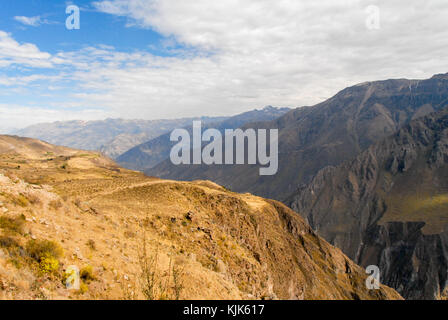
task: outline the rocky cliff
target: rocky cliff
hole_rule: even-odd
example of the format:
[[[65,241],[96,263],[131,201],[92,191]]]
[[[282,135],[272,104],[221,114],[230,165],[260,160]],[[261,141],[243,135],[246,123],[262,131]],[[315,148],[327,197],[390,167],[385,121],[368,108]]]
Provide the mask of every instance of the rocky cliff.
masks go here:
[[[363,266],[374,264],[380,267],[382,278],[387,284],[397,289],[405,298],[418,299],[432,299],[446,297],[447,289],[448,244],[447,240],[448,206],[448,111],[445,109],[420,119],[415,120],[392,136],[370,147],[353,160],[336,167],[327,167],[318,172],[309,184],[301,187],[289,202],[292,208],[302,214],[317,233],[344,251],[350,257]]]

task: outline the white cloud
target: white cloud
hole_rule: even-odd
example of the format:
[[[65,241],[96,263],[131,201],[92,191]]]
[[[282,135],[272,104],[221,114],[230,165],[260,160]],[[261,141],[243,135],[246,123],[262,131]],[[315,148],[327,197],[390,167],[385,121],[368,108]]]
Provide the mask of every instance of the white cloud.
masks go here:
[[[9,86],[28,85],[40,81],[44,81],[53,82],[62,80],[65,76],[63,74],[59,75],[53,75],[31,74],[33,75],[21,76],[14,76],[16,77],[11,76],[7,77],[8,76],[0,76],[0,85],[6,86],[11,87]]]
[[[30,17],[22,16],[15,16],[14,19],[19,22],[25,25],[30,26],[36,27],[41,25],[44,24],[48,24],[51,22],[47,21],[49,20],[43,19],[39,16]]]
[[[26,66],[47,66],[60,71],[59,78],[47,79],[52,86],[55,79],[75,82],[73,86],[67,87],[67,106],[76,105],[91,109],[98,107],[105,108],[104,117],[115,115],[127,118],[169,118],[194,115],[233,114],[264,105],[291,106],[311,105],[319,102],[347,86],[370,80],[393,78],[426,78],[436,73],[448,72],[448,56],[445,51],[448,46],[448,2],[441,0],[424,1],[412,0],[405,2],[398,0],[277,0],[233,0],[219,1],[201,0],[189,1],[167,0],[109,0],[94,2],[96,9],[105,13],[127,17],[129,26],[153,29],[167,37],[162,44],[173,48],[173,39],[187,48],[175,57],[158,57],[142,51],[126,53],[109,46],[96,46],[73,52],[61,52],[52,56],[39,50],[34,44],[19,44],[8,34],[0,32],[0,67],[19,63]],[[381,29],[368,31],[365,24],[367,17],[365,10],[370,5],[377,5],[380,9]],[[0,77],[4,84],[27,86],[34,81],[46,79],[26,77],[9,79]]]
[[[148,104],[159,105],[176,110],[176,101],[187,110],[195,111],[206,110],[235,112],[244,108],[267,104],[280,105],[298,105],[313,104],[329,97],[346,86],[369,80],[399,77],[421,78],[448,71],[448,56],[443,52],[448,44],[448,3],[443,0],[424,2],[418,0],[404,1],[346,0],[300,0],[238,0],[216,1],[202,0],[188,1],[166,0],[109,0],[93,2],[97,9],[106,13],[128,17],[132,24],[147,28],[151,28],[188,46],[195,47],[210,55],[188,59],[164,59],[162,69],[147,68],[140,71],[131,69],[117,71],[104,70],[102,79],[110,79],[100,85],[110,85],[107,99],[115,101],[115,105],[124,104],[130,94],[139,106],[139,97]],[[381,30],[368,30],[365,23],[367,18],[365,10],[370,5],[376,5],[380,7]],[[94,96],[99,102],[102,96]]]
[[[44,52],[40,51],[36,45],[29,43],[25,43],[21,44],[12,38],[10,34],[0,30],[0,68],[7,67],[14,64],[29,67],[45,68],[49,68],[53,66],[52,57],[49,53]]]

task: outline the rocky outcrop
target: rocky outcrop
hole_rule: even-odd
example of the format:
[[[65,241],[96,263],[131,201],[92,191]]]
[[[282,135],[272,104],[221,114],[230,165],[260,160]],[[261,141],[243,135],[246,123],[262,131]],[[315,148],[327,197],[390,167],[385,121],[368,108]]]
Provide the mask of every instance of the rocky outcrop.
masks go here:
[[[397,289],[405,298],[416,299],[433,299],[442,296],[447,287],[447,260],[448,186],[448,111],[445,109],[421,119],[415,120],[391,137],[370,147],[353,160],[336,167],[328,167],[318,172],[310,183],[301,187],[289,200],[290,207],[303,215],[317,232],[331,243],[339,247],[354,260],[363,266],[374,264],[380,267],[382,277],[385,283]]]
[[[384,225],[375,225],[369,228],[363,237],[358,258],[358,262],[363,265],[377,265],[382,273],[382,281],[392,287],[396,288],[401,294],[409,299],[432,299],[447,298],[448,284],[448,226],[441,234],[427,235],[422,232],[425,222],[391,222]]]

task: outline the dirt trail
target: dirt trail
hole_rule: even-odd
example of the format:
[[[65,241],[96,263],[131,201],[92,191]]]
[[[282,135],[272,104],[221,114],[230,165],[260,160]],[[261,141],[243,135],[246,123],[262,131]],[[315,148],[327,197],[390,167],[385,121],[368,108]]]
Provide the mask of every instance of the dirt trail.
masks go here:
[[[111,195],[115,193],[120,192],[127,189],[131,189],[152,185],[160,184],[177,183],[182,183],[181,181],[169,180],[154,180],[152,181],[148,181],[143,183],[139,183],[133,184],[123,187],[119,187],[112,190],[102,192],[98,193],[93,196],[92,196],[91,200],[99,197],[104,196]]]

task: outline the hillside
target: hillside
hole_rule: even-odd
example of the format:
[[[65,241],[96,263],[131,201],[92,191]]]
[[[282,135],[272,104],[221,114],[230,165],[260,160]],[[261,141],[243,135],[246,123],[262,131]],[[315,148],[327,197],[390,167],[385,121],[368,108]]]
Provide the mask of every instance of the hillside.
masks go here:
[[[116,159],[119,164],[129,169],[144,171],[150,169],[159,163],[169,158],[171,148],[178,142],[171,142],[170,137],[171,131],[165,134],[136,146],[123,154]],[[270,106],[268,106],[260,110],[254,110],[242,113],[220,122],[216,122],[207,124],[205,122],[203,129],[212,128],[219,130],[223,133],[225,129],[235,129],[245,125],[245,124],[260,121],[266,121],[276,119],[288,112],[290,108],[277,108]],[[192,122],[190,122],[186,128],[188,129],[191,135],[192,129]]]
[[[211,180],[238,192],[249,192],[265,197],[284,200],[301,185],[310,181],[319,170],[329,165],[339,165],[344,161],[352,159],[372,144],[394,133],[412,120],[438,110],[445,106],[448,98],[448,75],[438,75],[426,80],[409,80],[403,79],[369,82],[344,89],[333,97],[315,106],[298,108],[275,120],[247,125],[251,128],[279,128],[279,172],[273,176],[260,176],[257,166],[234,165],[194,166],[174,166],[167,160],[146,172],[151,175],[163,178],[188,180],[203,179]]]
[[[296,195],[291,198],[291,207],[301,213],[317,233],[333,244],[340,248],[350,257],[363,266],[374,264],[379,266],[385,283],[397,289],[405,298],[416,299],[434,299],[448,296],[447,276],[448,260],[448,109],[413,121],[391,137],[370,147],[355,159],[339,166],[322,169],[309,184],[299,189]]]
[[[385,286],[378,290],[367,290],[365,284],[366,272],[314,233],[301,217],[282,204],[247,194],[236,194],[207,181],[179,182],[149,178],[140,173],[119,168],[112,162],[96,153],[53,146],[36,140],[0,135],[0,298],[27,299],[177,299],[401,299],[395,291]],[[73,265],[81,269],[81,285],[79,290],[66,290],[61,281],[69,276],[68,267]]]

